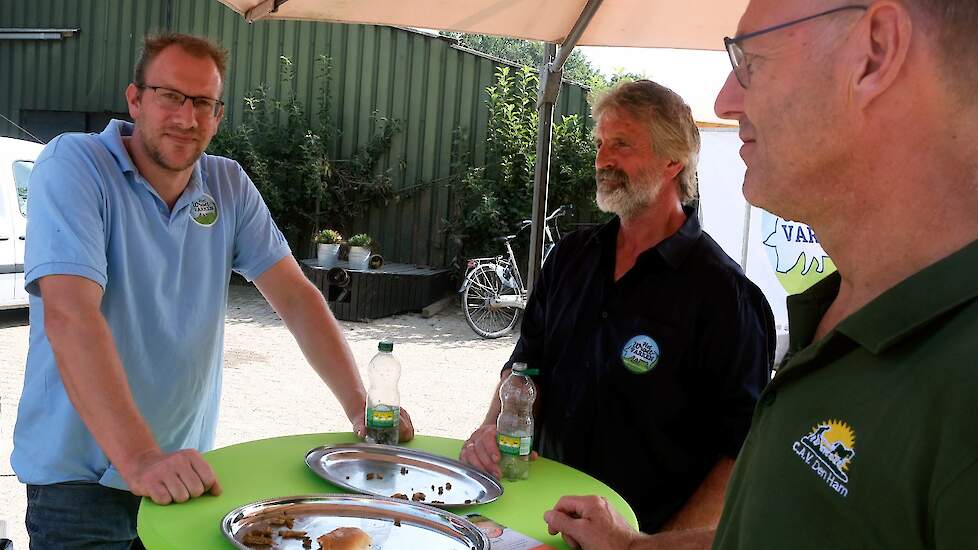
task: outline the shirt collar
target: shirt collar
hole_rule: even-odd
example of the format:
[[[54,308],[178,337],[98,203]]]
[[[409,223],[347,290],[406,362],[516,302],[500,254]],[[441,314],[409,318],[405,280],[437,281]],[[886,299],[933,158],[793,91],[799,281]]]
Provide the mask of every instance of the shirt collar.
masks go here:
[[[835,330],[851,339],[872,353],[879,354],[913,334],[945,314],[975,299],[978,295],[978,286],[974,283],[978,275],[978,241],[974,241],[960,250],[905,279],[838,324]],[[802,294],[788,298],[789,318],[791,325],[790,348],[794,350],[807,346],[811,342],[818,323],[838,293],[841,282],[840,274],[834,273]]]
[[[838,331],[848,336],[873,353],[879,353],[909,336],[948,312],[975,299],[978,294],[978,286],[975,282],[978,277],[978,240],[909,277],[884,293],[857,312],[839,324]]]
[[[123,142],[123,137],[129,137],[133,134],[134,124],[129,122],[116,119],[111,119],[105,129],[98,135],[101,141],[113,156],[122,171],[137,174],[138,172]]]
[[[683,210],[687,218],[678,231],[661,242],[655,247],[666,262],[674,269],[678,269],[689,255],[702,233],[701,227],[695,206],[684,206]]]
[[[672,269],[678,269],[682,264],[702,235],[702,229],[697,214],[695,205],[691,206],[683,206],[683,210],[686,215],[686,220],[676,232],[653,247],[643,252],[640,257],[650,254],[658,254]],[[620,219],[617,215],[597,230],[592,238],[607,246],[615,244],[620,226]]]
[[[802,293],[788,296],[786,300],[789,324],[789,353],[794,353],[808,346],[812,342],[819,323],[838,294],[841,284],[841,275],[837,272],[833,272]]]

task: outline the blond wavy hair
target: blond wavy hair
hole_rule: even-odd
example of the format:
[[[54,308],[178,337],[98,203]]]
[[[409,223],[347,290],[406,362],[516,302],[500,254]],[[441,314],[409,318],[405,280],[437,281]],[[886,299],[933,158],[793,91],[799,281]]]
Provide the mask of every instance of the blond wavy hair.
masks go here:
[[[689,107],[681,97],[670,89],[648,80],[620,83],[602,94],[592,98],[592,117],[599,122],[603,113],[609,109],[621,110],[648,124],[653,151],[657,156],[682,163],[684,168],[676,177],[680,200],[685,205],[698,199],[697,165],[700,147],[700,135]]]

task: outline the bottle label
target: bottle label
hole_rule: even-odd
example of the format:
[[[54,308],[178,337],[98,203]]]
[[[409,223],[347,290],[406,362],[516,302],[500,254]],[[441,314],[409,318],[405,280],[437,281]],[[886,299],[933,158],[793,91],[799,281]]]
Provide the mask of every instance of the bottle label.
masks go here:
[[[527,436],[519,437],[506,435],[497,433],[497,445],[501,453],[517,456],[526,456],[530,454],[532,443],[532,436]]]
[[[385,410],[381,410],[372,408],[367,409],[365,422],[368,428],[390,428],[399,426],[399,407],[394,407]]]

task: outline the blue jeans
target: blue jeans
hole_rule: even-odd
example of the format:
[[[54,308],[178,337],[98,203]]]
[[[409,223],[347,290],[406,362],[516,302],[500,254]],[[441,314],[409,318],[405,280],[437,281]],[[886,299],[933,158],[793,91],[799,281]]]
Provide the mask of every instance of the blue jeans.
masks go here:
[[[145,546],[137,539],[136,520],[141,498],[130,493],[93,483],[74,482],[48,485],[27,485],[26,529],[30,538],[30,550],[143,550]]]

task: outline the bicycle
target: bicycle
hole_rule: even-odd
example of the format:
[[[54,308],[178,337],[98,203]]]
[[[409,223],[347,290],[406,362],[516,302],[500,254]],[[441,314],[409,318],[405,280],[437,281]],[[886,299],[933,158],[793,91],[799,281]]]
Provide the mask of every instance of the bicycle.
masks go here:
[[[491,339],[500,337],[512,330],[517,323],[521,312],[525,309],[528,295],[511,243],[521,232],[532,225],[532,220],[524,220],[515,234],[492,239],[503,243],[506,254],[497,256],[471,259],[467,261],[466,273],[460,291],[465,319],[474,332],[484,338]],[[544,221],[543,262],[560,238],[560,232],[555,220],[565,214],[570,206],[561,206],[554,210]]]

